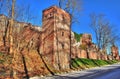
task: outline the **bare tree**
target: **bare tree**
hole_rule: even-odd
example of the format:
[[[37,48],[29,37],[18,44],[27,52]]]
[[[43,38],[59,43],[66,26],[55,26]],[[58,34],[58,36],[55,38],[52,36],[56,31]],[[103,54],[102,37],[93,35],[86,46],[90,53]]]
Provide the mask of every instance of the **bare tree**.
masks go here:
[[[29,4],[25,5],[23,3],[22,7],[21,5],[16,5],[15,12],[15,20],[16,20],[24,22],[29,22],[30,23],[31,22],[37,18],[32,12],[33,11],[30,5]]]
[[[15,53],[13,51],[13,32],[14,20],[15,6],[15,4],[16,0],[12,0],[12,10],[11,15],[12,15],[10,19],[9,28],[9,40],[10,46],[9,53],[12,54],[13,54],[12,63],[12,67],[11,74],[13,75],[10,75],[14,78],[17,78],[16,74],[16,70],[14,68],[14,63],[15,59],[14,61],[15,55]]]
[[[59,7],[66,11],[67,12],[71,15],[71,25],[74,23],[79,22],[79,17],[81,9],[81,2],[82,4],[81,0],[59,0]]]
[[[30,5],[31,4],[27,4],[19,3],[21,4],[16,4],[14,8],[15,12],[14,10],[14,19],[19,21],[33,23],[31,22],[35,22],[37,21],[33,21],[38,17],[35,15],[34,16],[33,10]],[[13,17],[12,16],[12,7],[11,9],[12,4],[12,0],[0,0],[0,14],[4,14],[9,18]]]
[[[71,44],[71,40],[72,42],[71,37],[71,32],[72,30],[71,29],[73,24],[75,23],[79,23],[79,18],[78,18],[80,14],[81,8],[81,0],[60,0],[58,1],[59,5],[60,9],[61,8],[70,14],[71,18],[70,27],[70,69],[71,67],[71,55],[72,51],[71,47],[72,49]]]
[[[9,41],[10,43],[10,38],[12,42],[11,36],[12,35],[8,33],[12,33],[12,29],[11,31],[12,27],[11,29],[12,25],[10,24],[12,19],[9,18],[12,18],[12,9],[11,5],[12,7],[11,1],[13,0],[0,0],[0,14],[4,14],[7,16],[2,15],[5,17],[1,19],[5,20],[4,21],[3,25],[4,23],[4,26],[0,26],[5,30],[1,30],[5,33],[3,33],[3,38],[4,46],[6,47],[7,46],[6,43],[7,42]],[[10,46],[11,46],[11,45],[10,44]]]
[[[9,39],[10,43],[10,47],[9,51],[11,55],[13,52],[13,35],[12,37],[13,33],[12,35],[13,31],[14,20],[14,16],[15,10],[14,11],[15,7],[15,0],[12,0],[12,16],[10,20],[9,31],[9,35],[10,41]]]
[[[111,25],[109,21],[106,21],[103,14],[98,15],[98,16],[94,14],[92,14],[90,15],[91,19],[91,23],[90,26],[93,30],[96,36],[96,39],[98,47],[99,48],[98,51],[101,49],[104,50],[111,44],[114,44],[117,40],[119,37],[114,31],[115,31],[114,28],[115,27]]]
[[[2,12],[3,4],[3,0],[0,0],[0,14]]]
[[[0,14],[4,14],[8,15],[8,12],[9,14],[11,7],[11,3],[10,5],[11,0],[0,0]]]

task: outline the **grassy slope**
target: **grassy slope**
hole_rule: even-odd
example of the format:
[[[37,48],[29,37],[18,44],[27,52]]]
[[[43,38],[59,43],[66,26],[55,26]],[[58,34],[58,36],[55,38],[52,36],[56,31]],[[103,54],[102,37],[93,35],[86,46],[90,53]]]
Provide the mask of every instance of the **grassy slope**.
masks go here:
[[[98,60],[90,59],[76,58],[77,59],[72,59],[72,68],[75,69],[82,69],[94,67],[100,66],[113,64],[119,62],[116,60]]]

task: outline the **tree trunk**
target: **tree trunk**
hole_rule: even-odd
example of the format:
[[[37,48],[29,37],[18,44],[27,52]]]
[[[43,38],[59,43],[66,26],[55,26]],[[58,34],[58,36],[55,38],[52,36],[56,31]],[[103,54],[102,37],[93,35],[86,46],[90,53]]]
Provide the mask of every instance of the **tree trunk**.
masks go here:
[[[70,20],[70,31],[69,29],[70,33],[70,62],[69,66],[70,64],[70,69],[72,69],[72,51],[71,47],[72,49],[71,44],[71,27],[72,25]]]
[[[15,62],[14,64],[15,58],[15,52],[13,52],[13,31],[14,21],[14,17],[15,9],[14,11],[15,5],[16,0],[12,0],[12,16],[10,20],[9,33],[9,42],[10,48],[9,49],[9,53],[13,55],[12,62],[12,69],[11,69],[13,73],[12,72],[12,76],[14,79],[18,79],[16,69],[15,71],[14,66]]]
[[[16,0],[12,0],[12,16],[10,20],[9,33],[9,38],[10,46],[9,53],[12,54],[13,52],[13,36],[12,33],[13,35],[13,31],[14,19],[14,15],[15,11],[14,13],[15,4]]]

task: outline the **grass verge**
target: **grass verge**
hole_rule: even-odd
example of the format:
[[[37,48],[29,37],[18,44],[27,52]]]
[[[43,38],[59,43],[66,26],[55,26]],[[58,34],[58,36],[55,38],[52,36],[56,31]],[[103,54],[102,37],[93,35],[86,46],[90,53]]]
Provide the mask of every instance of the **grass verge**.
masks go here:
[[[113,64],[119,62],[118,60],[100,60],[90,59],[78,58],[74,58],[76,59],[72,59],[72,68],[75,69],[84,69],[93,67],[97,67],[100,66]]]

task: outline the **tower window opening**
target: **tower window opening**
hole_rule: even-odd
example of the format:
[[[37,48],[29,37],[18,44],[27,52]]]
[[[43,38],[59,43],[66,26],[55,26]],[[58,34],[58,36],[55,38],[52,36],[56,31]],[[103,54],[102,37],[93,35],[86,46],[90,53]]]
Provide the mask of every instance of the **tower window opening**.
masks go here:
[[[62,32],[62,36],[64,36],[64,32]]]
[[[64,49],[64,44],[62,44],[62,49]]]

